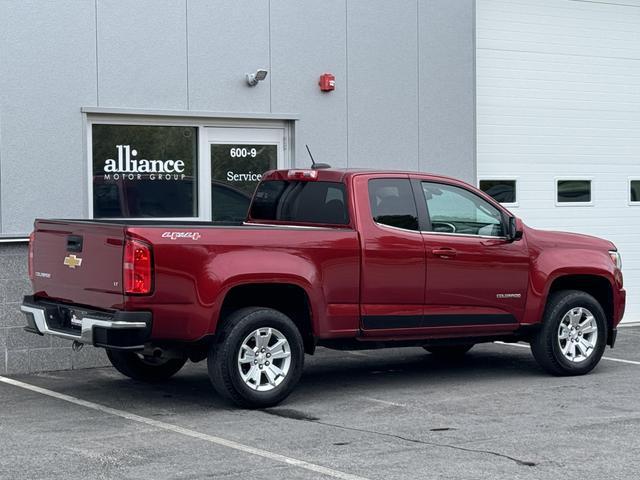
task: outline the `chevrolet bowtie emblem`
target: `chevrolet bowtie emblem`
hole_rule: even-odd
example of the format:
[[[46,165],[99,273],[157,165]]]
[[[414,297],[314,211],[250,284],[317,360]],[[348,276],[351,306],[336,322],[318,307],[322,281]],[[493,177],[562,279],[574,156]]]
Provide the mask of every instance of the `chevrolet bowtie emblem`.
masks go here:
[[[74,269],[77,267],[81,266],[82,262],[82,258],[77,257],[75,254],[67,255],[64,259],[64,265],[69,267],[70,268]]]

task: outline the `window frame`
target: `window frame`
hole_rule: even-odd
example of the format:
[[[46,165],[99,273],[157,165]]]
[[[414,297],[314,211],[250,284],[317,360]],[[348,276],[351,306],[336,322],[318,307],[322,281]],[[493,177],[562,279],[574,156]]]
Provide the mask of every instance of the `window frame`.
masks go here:
[[[631,182],[635,181],[640,182],[640,176],[636,176],[638,177],[628,177],[627,188],[627,193],[628,205],[631,206],[640,206],[640,200],[633,201],[631,195]]]
[[[494,199],[492,199],[501,205],[511,208],[515,207],[519,207],[519,198],[520,198],[518,190],[519,188],[519,177],[515,176],[483,176],[478,178],[476,187],[485,194],[490,196],[488,193],[483,191],[480,187],[480,181],[512,181],[515,183],[514,188],[516,202],[499,202]]]
[[[212,222],[211,201],[211,191],[207,188],[208,182],[201,179],[210,177],[210,162],[208,128],[239,128],[254,129],[275,128],[284,130],[282,159],[277,166],[278,170],[291,168],[292,162],[291,153],[294,135],[295,119],[271,119],[228,117],[217,117],[214,113],[210,116],[198,115],[191,116],[187,114],[174,116],[149,113],[105,113],[83,112],[84,120],[84,154],[85,196],[83,201],[86,219],[95,219],[93,208],[93,124],[118,125],[195,127],[198,133],[197,154],[197,198],[198,212],[197,216],[183,217],[101,217],[97,220],[157,222],[158,221],[183,221],[190,222],[197,221]]]
[[[509,212],[498,202],[490,196],[485,194],[489,198],[486,198],[470,189],[460,185],[443,181],[420,178],[415,178],[424,206],[424,210],[426,214],[426,225],[430,230],[421,230],[421,233],[426,234],[463,237],[486,239],[496,239],[507,240],[507,235],[496,236],[494,235],[480,235],[450,232],[436,232],[432,230],[431,217],[423,190],[422,183],[427,183],[443,185],[458,188],[466,191],[485,201],[498,210],[501,215],[501,224],[504,232],[508,232],[508,219],[510,216]],[[419,209],[419,216],[422,214]]]
[[[564,176],[559,177],[554,177],[554,200],[555,206],[560,207],[591,207],[595,205],[594,202],[595,197],[594,178],[591,176],[584,176],[576,177]],[[590,201],[586,202],[560,202],[558,199],[558,185],[560,181],[588,181],[590,188]]]

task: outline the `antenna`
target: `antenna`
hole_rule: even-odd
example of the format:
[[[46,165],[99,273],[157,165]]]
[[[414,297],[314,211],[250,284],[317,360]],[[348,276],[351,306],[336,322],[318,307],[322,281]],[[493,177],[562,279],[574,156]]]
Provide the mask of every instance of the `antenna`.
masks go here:
[[[332,167],[328,164],[324,163],[316,163],[311,153],[309,146],[306,143],[305,146],[311,160],[312,164],[311,168],[315,170],[324,169],[328,169]]]
[[[305,144],[306,149],[308,153],[312,163],[312,168],[315,168],[315,162],[310,150],[308,144]]]

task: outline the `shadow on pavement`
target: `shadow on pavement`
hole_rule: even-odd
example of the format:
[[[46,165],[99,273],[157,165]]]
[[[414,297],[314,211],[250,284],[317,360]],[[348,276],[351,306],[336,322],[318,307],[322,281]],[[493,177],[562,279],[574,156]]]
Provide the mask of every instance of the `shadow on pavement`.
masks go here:
[[[331,401],[335,396],[336,388],[348,393],[374,395],[382,390],[386,392],[396,387],[415,388],[417,395],[426,388],[434,389],[457,385],[470,385],[491,380],[507,380],[546,376],[537,366],[526,350],[522,352],[510,352],[472,351],[462,358],[454,360],[443,360],[416,348],[398,350],[370,350],[356,353],[342,352],[329,352],[321,348],[313,358],[308,356],[303,376],[293,395],[285,403],[289,405],[304,404],[307,399],[313,398],[314,402]],[[129,379],[110,368],[45,373],[18,377],[26,382],[91,401],[127,410],[147,409],[154,412],[175,411],[186,413],[202,410],[235,410],[235,408],[217,395],[207,377],[206,362],[196,364],[189,364],[174,377],[164,383],[150,384]]]

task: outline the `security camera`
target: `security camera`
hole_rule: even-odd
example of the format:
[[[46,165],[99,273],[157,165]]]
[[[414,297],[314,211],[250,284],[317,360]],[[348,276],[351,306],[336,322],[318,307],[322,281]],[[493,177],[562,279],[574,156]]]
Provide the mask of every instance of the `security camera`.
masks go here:
[[[258,82],[263,81],[266,77],[268,73],[269,72],[265,69],[259,69],[254,73],[250,73],[246,74],[246,80],[248,85],[250,86],[254,86],[258,84]]]

